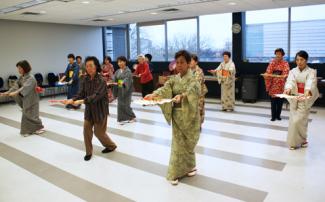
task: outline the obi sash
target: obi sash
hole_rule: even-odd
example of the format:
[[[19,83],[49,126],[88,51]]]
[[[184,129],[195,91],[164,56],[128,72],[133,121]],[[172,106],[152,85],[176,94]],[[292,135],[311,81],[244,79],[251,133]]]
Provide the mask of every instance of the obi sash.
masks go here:
[[[305,84],[306,83],[299,83],[297,82],[298,93],[303,94],[304,94]]]

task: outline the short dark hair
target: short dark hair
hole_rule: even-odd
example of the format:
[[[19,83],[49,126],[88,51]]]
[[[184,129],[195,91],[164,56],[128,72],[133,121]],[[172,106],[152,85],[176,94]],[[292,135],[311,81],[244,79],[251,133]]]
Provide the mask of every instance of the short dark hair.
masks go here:
[[[150,54],[145,54],[145,57],[148,58],[148,59],[151,63],[152,57],[152,55]]]
[[[282,55],[283,57],[285,54],[285,53],[283,49],[281,48],[277,48],[276,50],[275,48],[274,54],[277,54],[275,53],[280,52]]]
[[[93,61],[95,66],[96,66],[96,70],[98,74],[99,73],[102,71],[101,66],[98,59],[94,56],[88,56],[85,60],[85,64],[90,61]]]
[[[308,54],[306,51],[302,50],[300,50],[300,51],[296,53],[295,60],[297,57],[298,56],[304,58],[306,60],[308,60],[309,55]]]
[[[116,61],[119,62],[117,61],[122,61],[126,63],[128,62],[126,57],[124,56],[119,56]]]
[[[68,58],[73,58],[75,61],[75,57],[74,54],[70,53],[71,54],[68,54],[67,58],[70,59]]]
[[[105,56],[104,59],[104,61],[107,60],[111,63],[112,63],[112,60],[110,56]]]
[[[222,56],[227,55],[230,59],[231,57],[231,53],[228,51],[224,51],[222,54]]]
[[[191,59],[191,55],[188,51],[184,50],[181,50],[177,52],[176,51],[174,59],[176,60],[177,59],[180,57],[184,57],[187,63],[190,63]]]
[[[199,62],[198,56],[195,54],[191,54],[191,60],[192,58],[195,62]]]
[[[82,60],[82,57],[80,56],[76,56],[76,59],[80,58],[78,59]]]
[[[20,67],[24,70],[24,73],[29,73],[31,70],[32,69],[31,66],[27,60],[23,60],[19,61],[16,65],[17,68]]]

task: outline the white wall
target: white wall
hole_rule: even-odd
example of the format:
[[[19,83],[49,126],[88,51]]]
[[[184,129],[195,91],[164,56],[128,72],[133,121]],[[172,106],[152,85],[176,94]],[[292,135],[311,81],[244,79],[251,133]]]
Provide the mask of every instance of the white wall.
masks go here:
[[[6,82],[9,75],[14,74],[18,76],[17,69],[15,66],[18,61],[24,59],[28,60],[32,67],[32,73],[42,73],[45,81],[47,73],[52,72],[57,73],[64,72],[67,64],[67,55],[71,53],[82,56],[84,60],[86,55],[96,56],[101,62],[103,58],[103,54],[102,31],[101,27],[56,24],[44,23],[25,22],[0,20],[0,75]]]

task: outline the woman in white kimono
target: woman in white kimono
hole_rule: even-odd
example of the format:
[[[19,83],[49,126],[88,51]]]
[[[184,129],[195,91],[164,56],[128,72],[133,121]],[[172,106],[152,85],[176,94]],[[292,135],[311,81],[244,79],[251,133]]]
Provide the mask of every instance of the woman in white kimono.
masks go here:
[[[221,55],[223,55],[224,61],[214,70],[207,71],[217,76],[218,81],[221,86],[221,99],[222,109],[223,111],[227,111],[229,112],[234,110],[235,100],[235,76],[236,72],[235,65],[231,59],[231,53],[227,51],[226,51]]]
[[[287,79],[284,92],[285,94],[299,96],[295,99],[288,99],[290,106],[290,115],[288,133],[287,139],[287,143],[291,150],[296,149],[300,147],[308,147],[307,136],[308,118],[311,107],[319,95],[317,87],[317,80],[316,71],[307,65],[308,55],[307,51],[299,51],[296,55],[295,59],[296,61],[297,67],[291,70]]]
[[[16,64],[16,66],[20,75],[19,79],[17,81],[14,86],[10,88],[7,92],[0,94],[2,96],[9,96],[13,98],[16,102],[22,109],[22,113],[21,126],[20,134],[26,137],[33,134],[40,134],[45,132],[44,127],[40,118],[39,117],[39,96],[36,90],[37,83],[34,77],[30,74],[31,68],[30,64],[26,60],[22,60]]]

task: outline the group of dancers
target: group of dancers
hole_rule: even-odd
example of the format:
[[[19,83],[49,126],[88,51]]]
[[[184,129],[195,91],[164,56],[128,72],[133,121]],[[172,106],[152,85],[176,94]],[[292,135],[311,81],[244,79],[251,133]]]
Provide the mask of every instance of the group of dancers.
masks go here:
[[[147,100],[171,99],[174,101],[159,105],[167,122],[172,125],[172,140],[170,160],[168,169],[167,178],[173,185],[177,185],[180,179],[187,176],[191,177],[196,175],[196,160],[194,151],[199,139],[202,124],[204,120],[204,100],[207,90],[204,81],[204,73],[198,65],[198,56],[185,50],[180,50],[175,54],[176,70],[177,74],[170,77],[163,86],[152,92],[151,82],[152,78],[148,64],[141,54],[138,58],[139,62],[134,74],[127,65],[127,60],[123,55],[117,58],[118,69],[115,73],[110,58],[106,57],[102,66],[95,56],[86,57],[84,65],[80,60],[74,63],[74,55],[68,54],[69,63],[64,76],[59,80],[68,84],[68,98],[60,101],[68,108],[78,109],[81,104],[85,104],[83,133],[86,152],[84,159],[86,161],[91,160],[93,151],[92,142],[93,133],[104,147],[102,153],[113,152],[118,147],[107,134],[107,118],[109,114],[109,103],[117,97],[117,121],[122,124],[135,121],[136,117],[131,107],[131,100],[133,89],[133,76],[139,76],[144,88],[141,95]],[[308,116],[311,107],[318,96],[316,71],[307,65],[308,55],[306,51],[299,51],[296,55],[295,59],[297,66],[290,71],[288,63],[283,60],[284,53],[283,49],[275,49],[276,58],[269,65],[264,76],[266,84],[266,90],[271,97],[272,117],[271,121],[279,120],[283,101],[277,94],[285,94],[290,104],[290,116],[287,142],[290,149],[295,149],[308,146],[307,137]],[[30,73],[32,66],[24,59],[16,64],[20,77],[14,86],[0,96],[11,96],[22,109],[22,116],[20,133],[25,136],[32,134],[40,134],[46,131],[39,116],[39,97],[36,91],[37,83],[34,77]],[[231,59],[231,52],[223,52],[224,61],[217,68],[208,72],[216,76],[221,86],[221,102],[223,111],[229,112],[234,110],[235,98],[235,66]]]

